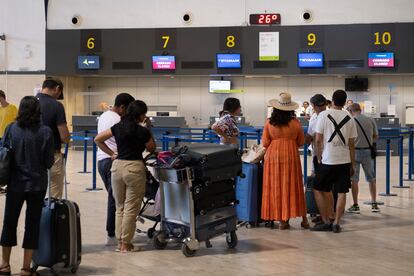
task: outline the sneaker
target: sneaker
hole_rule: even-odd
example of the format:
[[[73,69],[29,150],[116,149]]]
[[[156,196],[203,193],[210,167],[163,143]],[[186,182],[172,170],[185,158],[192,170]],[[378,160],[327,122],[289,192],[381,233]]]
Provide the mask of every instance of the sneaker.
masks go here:
[[[375,213],[379,213],[380,211],[380,210],[377,203],[372,203],[372,212]]]
[[[335,233],[340,233],[342,230],[339,224],[333,224],[332,227],[332,232]]]
[[[360,214],[360,209],[358,204],[355,204],[351,206],[347,211],[349,213]]]
[[[107,240],[106,246],[117,246],[118,244],[118,239],[117,241],[116,237],[109,237],[108,235]]]
[[[321,232],[327,232],[332,231],[332,226],[331,224],[327,224],[323,223],[324,224],[318,224],[311,228],[310,227],[310,231]]]

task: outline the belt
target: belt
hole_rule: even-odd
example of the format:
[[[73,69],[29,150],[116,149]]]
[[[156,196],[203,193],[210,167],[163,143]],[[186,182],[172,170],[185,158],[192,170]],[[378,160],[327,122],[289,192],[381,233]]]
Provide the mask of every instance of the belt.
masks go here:
[[[354,149],[359,150],[367,150],[372,148],[369,147],[357,147]]]

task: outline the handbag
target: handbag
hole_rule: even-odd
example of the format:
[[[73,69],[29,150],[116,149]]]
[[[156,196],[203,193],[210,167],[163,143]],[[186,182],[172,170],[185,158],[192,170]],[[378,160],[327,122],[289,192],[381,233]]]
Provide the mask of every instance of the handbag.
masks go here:
[[[377,150],[376,143],[371,144],[369,139],[365,131],[359,121],[355,118],[354,119],[359,126],[362,131],[363,134],[369,146],[371,153],[371,157],[372,159],[376,159],[377,155]]]
[[[11,152],[12,148],[11,135],[11,129],[13,125],[10,125],[6,130],[5,134],[2,140],[1,139],[0,152],[0,186],[4,186],[8,185],[10,181],[11,163]]]
[[[258,163],[262,161],[264,157],[266,152],[266,148],[261,144],[259,145],[254,145],[249,148],[243,153],[242,157],[242,161],[248,163]]]

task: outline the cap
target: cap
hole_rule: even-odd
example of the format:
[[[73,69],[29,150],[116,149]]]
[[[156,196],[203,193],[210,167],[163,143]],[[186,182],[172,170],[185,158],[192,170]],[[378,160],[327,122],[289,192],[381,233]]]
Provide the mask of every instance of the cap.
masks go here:
[[[61,90],[61,94],[59,95],[58,100],[62,100],[64,99],[63,88],[64,87],[62,81],[58,78],[49,76],[49,77],[46,78],[46,80],[50,80],[54,82],[59,86]]]
[[[327,104],[327,100],[326,99],[323,95],[319,94],[315,94],[310,100],[311,103],[316,106],[322,106]]]

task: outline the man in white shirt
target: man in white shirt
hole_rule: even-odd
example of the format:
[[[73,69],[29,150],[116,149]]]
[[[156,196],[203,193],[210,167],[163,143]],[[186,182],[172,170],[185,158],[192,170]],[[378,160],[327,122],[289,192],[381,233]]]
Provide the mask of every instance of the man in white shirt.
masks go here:
[[[115,201],[112,194],[111,175],[112,160],[110,156],[105,153],[99,148],[97,154],[98,166],[98,170],[108,193],[107,206],[107,219],[106,228],[108,236],[107,243],[107,247],[119,244],[115,237],[115,214],[116,210]],[[109,129],[116,124],[120,122],[121,118],[125,113],[130,103],[132,103],[135,99],[130,94],[122,93],[116,96],[114,107],[112,109],[105,112],[99,117],[98,124],[98,134]],[[117,145],[114,137],[107,140],[105,143],[113,152],[117,152]]]
[[[357,131],[355,123],[347,111],[342,110],[346,102],[347,96],[346,92],[342,90],[338,90],[334,92],[332,99],[333,104],[331,109],[321,113],[318,118],[316,129],[317,158],[316,179],[314,187],[317,204],[322,217],[323,223],[315,226],[312,231],[332,231],[335,233],[341,233],[340,220],[345,210],[346,200],[346,195],[351,187],[351,177],[354,173],[355,155],[355,140],[357,137]],[[336,192],[338,196],[336,207],[335,221],[332,225],[329,219],[329,215],[333,207],[329,202],[327,198],[332,191]]]
[[[315,169],[318,165],[317,158],[317,148],[315,140],[317,120],[320,113],[326,110],[328,101],[323,95],[319,94],[315,94],[310,100],[312,107],[314,111],[309,122],[308,130],[305,139],[306,144],[311,145],[312,151],[312,176],[315,176]],[[327,200],[329,205],[333,205],[333,196],[331,192],[327,198]],[[321,222],[321,217],[319,216],[312,220],[312,222]],[[329,219],[334,219],[334,214],[333,209],[329,215]],[[315,195],[315,189],[314,192]]]

